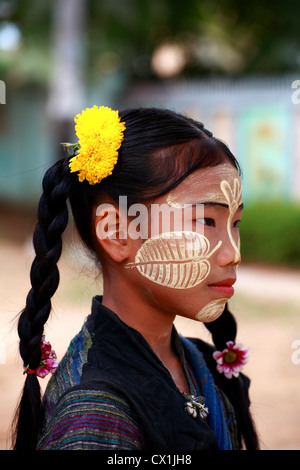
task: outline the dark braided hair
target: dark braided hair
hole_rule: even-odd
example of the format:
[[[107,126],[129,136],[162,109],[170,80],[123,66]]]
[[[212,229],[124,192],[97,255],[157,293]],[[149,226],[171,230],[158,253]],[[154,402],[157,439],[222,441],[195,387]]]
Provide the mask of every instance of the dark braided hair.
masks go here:
[[[36,256],[31,267],[31,281],[32,287],[28,295],[25,308],[20,316],[18,330],[20,341],[20,352],[24,366],[34,370],[39,365],[41,357],[40,344],[44,327],[51,310],[51,299],[59,285],[59,274],[57,265],[62,249],[62,235],[68,223],[67,199],[69,199],[76,227],[84,243],[93,253],[97,252],[96,239],[92,222],[94,209],[103,196],[108,197],[117,203],[121,195],[126,195],[128,205],[155,198],[169,191],[176,186],[189,174],[199,168],[214,166],[224,162],[229,162],[240,171],[238,163],[226,145],[214,137],[201,123],[171,111],[152,108],[124,110],[120,115],[121,119],[126,125],[124,140],[120,149],[118,161],[112,174],[97,184],[91,185],[86,181],[79,183],[77,175],[69,172],[69,157],[64,158],[55,163],[46,173],[43,180],[43,190],[38,209],[38,221],[34,234],[34,245]],[[37,377],[31,373],[26,378],[22,396],[16,416],[14,444],[14,449],[31,450],[36,448],[39,432],[43,418],[40,389]],[[249,405],[246,401],[239,380],[226,380],[218,374],[215,379],[223,382],[222,386],[236,410],[246,448],[258,448],[256,435],[249,411]],[[223,349],[227,341],[236,339],[236,322],[227,307],[219,319],[206,325],[210,331],[217,349]]]
[[[259,446],[258,438],[255,430],[255,426],[251,415],[248,410],[250,403],[245,387],[240,377],[232,377],[229,381],[223,374],[219,374],[216,370],[216,366],[213,359],[211,359],[208,365],[214,377],[215,382],[225,393],[236,411],[236,416],[243,441],[247,450],[257,450]],[[226,303],[225,308],[221,316],[211,323],[205,323],[205,325],[212,335],[213,342],[217,350],[222,350],[226,348],[226,344],[229,340],[235,342],[237,331],[237,326],[235,318],[228,308],[228,304]]]
[[[66,202],[70,192],[71,178],[68,185],[65,181],[65,176],[70,174],[68,167],[62,160],[48,170],[43,180],[43,191],[38,208],[38,222],[33,235],[33,243],[36,255],[31,268],[30,277],[32,287],[28,294],[25,307],[20,316],[18,326],[18,332],[20,339],[20,353],[24,366],[34,370],[38,367],[41,359],[41,353],[40,344],[43,333],[44,325],[47,321],[51,310],[51,298],[54,294],[59,284],[59,272],[57,266],[62,250],[62,235],[68,223],[68,211]],[[40,388],[36,374],[28,374],[26,378],[19,407],[18,427],[19,431],[16,436],[15,448],[21,450],[35,448],[37,436],[43,417],[43,412],[40,397]],[[27,429],[23,434],[22,429]]]

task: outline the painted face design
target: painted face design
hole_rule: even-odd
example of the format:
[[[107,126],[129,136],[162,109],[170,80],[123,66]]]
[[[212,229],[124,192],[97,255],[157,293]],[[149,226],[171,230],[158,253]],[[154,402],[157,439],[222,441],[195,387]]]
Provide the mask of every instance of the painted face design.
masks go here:
[[[210,322],[219,317],[222,313],[224,311],[225,305],[228,300],[227,298],[222,298],[218,299],[215,299],[206,304],[196,315],[195,319],[199,321],[206,322]]]
[[[185,289],[193,287],[200,283],[208,276],[210,269],[209,257],[220,247],[221,240],[213,250],[210,250],[210,244],[208,239],[203,235],[189,231],[175,232],[163,233],[147,240],[136,253],[135,262],[130,265],[136,267],[143,276],[152,281],[163,286],[178,289]]]
[[[235,251],[235,258],[234,262],[236,263],[241,259],[240,250],[240,243],[236,244],[232,232],[232,224],[234,216],[238,208],[242,206],[242,189],[240,180],[236,176],[236,170],[231,164],[224,164],[215,167],[215,173],[223,178],[220,183],[213,183],[203,178],[200,185],[196,175],[192,174],[182,183],[180,192],[176,193],[172,190],[169,194],[167,200],[169,204],[177,208],[182,207],[187,204],[191,204],[193,200],[191,198],[188,194],[189,192],[196,194],[199,192],[199,186],[201,189],[201,203],[205,205],[205,202],[227,205],[229,209],[229,213],[227,223],[227,231],[232,245]],[[202,171],[205,173],[205,169]]]
[[[195,231],[190,228],[186,230],[160,233],[150,238],[143,243],[137,252],[133,263],[129,263],[128,267],[136,267],[141,275],[153,282],[167,288],[176,289],[190,289],[201,285],[209,275],[214,275],[214,267],[211,263],[211,256],[219,251],[223,243],[222,239],[209,239],[204,233],[199,233],[198,227]],[[227,240],[232,245],[234,252],[232,263],[237,264],[240,260],[239,238],[233,232],[233,226],[234,218],[238,210],[242,205],[242,193],[240,180],[236,169],[230,164],[222,164],[215,167],[204,168],[191,174],[177,187],[167,195],[167,204],[178,209],[193,205],[222,206],[228,209],[227,224]],[[198,321],[211,321],[219,316],[223,311],[228,297],[219,298],[205,297],[205,303],[195,316]],[[202,295],[199,290],[197,295],[198,300]]]
[[[229,207],[229,214],[227,222],[227,229],[230,240],[235,250],[235,263],[239,261],[241,257],[240,252],[240,246],[236,244],[232,235],[232,231],[231,229],[234,216],[239,207],[242,203],[242,190],[240,182],[236,177],[233,183],[233,189],[227,180],[221,182],[220,186],[223,193],[225,197]]]

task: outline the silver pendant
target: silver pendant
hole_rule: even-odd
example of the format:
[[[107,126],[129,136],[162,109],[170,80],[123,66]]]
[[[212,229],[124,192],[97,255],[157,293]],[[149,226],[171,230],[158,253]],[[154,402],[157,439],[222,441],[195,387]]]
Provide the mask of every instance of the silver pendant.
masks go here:
[[[205,405],[205,398],[201,396],[188,395],[186,398],[188,401],[185,402],[185,404],[184,408],[187,413],[194,418],[197,418],[199,411],[199,415],[202,419],[206,419],[209,413],[208,409]]]

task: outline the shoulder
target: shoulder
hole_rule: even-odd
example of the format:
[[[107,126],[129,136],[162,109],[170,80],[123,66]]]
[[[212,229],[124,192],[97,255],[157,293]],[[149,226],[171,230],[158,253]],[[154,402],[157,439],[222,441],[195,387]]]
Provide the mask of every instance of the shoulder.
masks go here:
[[[83,366],[87,359],[88,352],[92,344],[91,335],[84,322],[84,324],[79,332],[71,341],[55,372],[49,380],[44,397],[44,402],[51,410],[58,400],[61,395],[69,388],[79,383]]]
[[[105,450],[109,449],[142,450],[144,445],[143,437],[136,422],[136,418],[128,403],[121,397],[112,393],[78,385],[68,390],[60,399],[51,418],[43,432],[38,446],[39,450],[75,450],[94,449]]]

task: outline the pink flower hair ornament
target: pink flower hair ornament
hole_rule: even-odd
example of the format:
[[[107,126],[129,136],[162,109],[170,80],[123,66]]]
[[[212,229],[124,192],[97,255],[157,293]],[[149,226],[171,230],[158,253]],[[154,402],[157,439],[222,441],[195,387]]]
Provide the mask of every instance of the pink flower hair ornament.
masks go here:
[[[52,348],[50,342],[45,341],[45,337],[43,334],[40,344],[41,351],[42,357],[39,366],[34,371],[28,367],[30,366],[24,367],[24,374],[34,374],[39,377],[43,378],[47,376],[49,373],[53,374],[58,366],[58,362],[57,357],[55,352]]]
[[[226,343],[227,347],[222,351],[214,351],[213,356],[217,363],[217,369],[219,373],[223,373],[227,379],[231,379],[234,375],[234,377],[238,377],[239,373],[242,369],[248,360],[248,353],[249,349],[243,349],[243,344],[235,344],[232,340]]]

